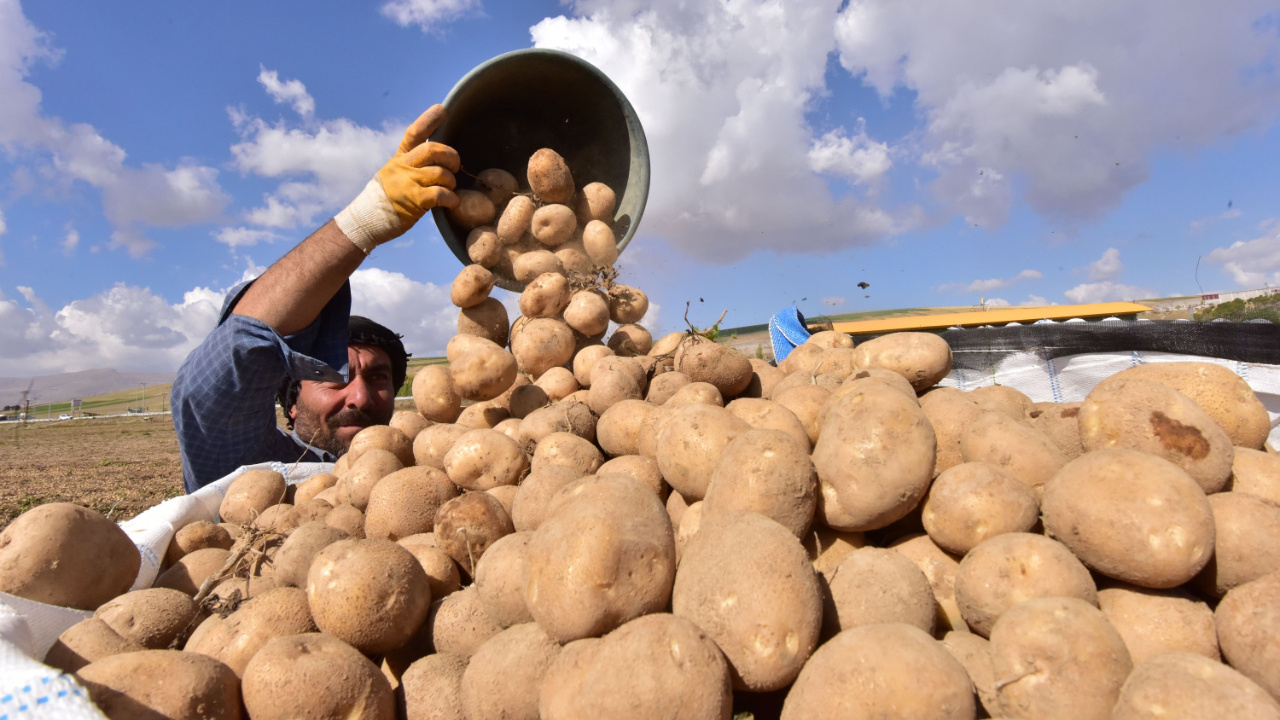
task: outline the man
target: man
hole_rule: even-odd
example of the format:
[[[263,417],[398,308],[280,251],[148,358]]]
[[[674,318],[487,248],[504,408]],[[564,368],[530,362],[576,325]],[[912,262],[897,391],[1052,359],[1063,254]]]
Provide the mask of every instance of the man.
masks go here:
[[[403,234],[434,206],[456,207],[454,174],[461,166],[453,148],[426,140],[444,120],[444,106],[436,105],[424,112],[407,130],[398,150],[350,205],[252,281],[230,292],[216,329],[182,364],[172,390],[172,408],[182,457],[185,488],[190,493],[243,465],[267,461],[331,461],[346,451],[353,436],[367,425],[387,422],[392,415],[395,393],[405,379],[407,356],[397,334],[365,318],[351,317],[349,277],[374,248]],[[278,395],[290,420],[291,434],[277,427],[275,407]]]

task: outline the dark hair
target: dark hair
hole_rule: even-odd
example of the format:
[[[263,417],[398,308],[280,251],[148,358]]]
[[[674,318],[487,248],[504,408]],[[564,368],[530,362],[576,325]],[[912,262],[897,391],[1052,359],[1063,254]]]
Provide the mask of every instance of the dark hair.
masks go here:
[[[348,322],[347,346],[357,345],[377,347],[385,351],[390,358],[394,388],[397,393],[407,377],[407,363],[411,354],[406,351],[401,340],[402,336],[392,331],[384,326],[365,317],[352,315]],[[293,420],[288,413],[296,402],[301,382],[287,377],[277,394],[277,399],[284,411],[289,428],[293,429]]]

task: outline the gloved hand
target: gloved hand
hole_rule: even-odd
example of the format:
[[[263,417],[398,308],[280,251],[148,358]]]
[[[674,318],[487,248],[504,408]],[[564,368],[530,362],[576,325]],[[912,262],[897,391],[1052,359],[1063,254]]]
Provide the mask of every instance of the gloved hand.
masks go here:
[[[445,108],[438,104],[425,111],[407,130],[395,155],[384,165],[356,198],[334,218],[339,230],[367,255],[379,245],[398,237],[408,230],[429,210],[437,206],[456,207],[459,198],[452,192],[456,185],[453,173],[461,169],[457,152],[447,145],[426,141],[445,118]]]

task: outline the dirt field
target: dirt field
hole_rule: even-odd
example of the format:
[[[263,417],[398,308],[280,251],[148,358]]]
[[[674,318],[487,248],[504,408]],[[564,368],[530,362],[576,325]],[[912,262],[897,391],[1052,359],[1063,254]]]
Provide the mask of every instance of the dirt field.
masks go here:
[[[183,493],[180,458],[171,415],[30,423],[24,427],[14,422],[0,426],[0,527],[22,512],[45,502],[70,501],[107,513],[115,520],[127,519],[160,502]]]

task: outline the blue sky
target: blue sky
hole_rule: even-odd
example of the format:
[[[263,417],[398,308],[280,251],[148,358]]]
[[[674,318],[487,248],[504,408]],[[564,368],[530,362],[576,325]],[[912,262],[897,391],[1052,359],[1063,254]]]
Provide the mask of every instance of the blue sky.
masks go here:
[[[580,0],[566,3],[477,0],[379,0],[371,3],[0,2],[0,376],[29,376],[101,367],[138,371],[172,371],[210,329],[225,289],[263,269],[345,205],[383,162],[407,124],[474,66],[502,52],[539,45],[572,52],[600,66],[631,99],[649,136],[653,175],[648,207],[635,239],[619,261],[625,281],[650,292],[654,334],[679,329],[686,300],[695,323],[708,324],[728,307],[727,326],[759,323],[793,301],[808,315],[910,306],[1092,302],[1280,285],[1280,127],[1280,23],[1274,2],[1184,3],[1079,1],[1070,4],[983,0],[962,4],[933,0]],[[415,354],[439,353],[456,326],[447,287],[460,267],[428,221],[373,255],[353,278],[356,309],[401,331]]]

